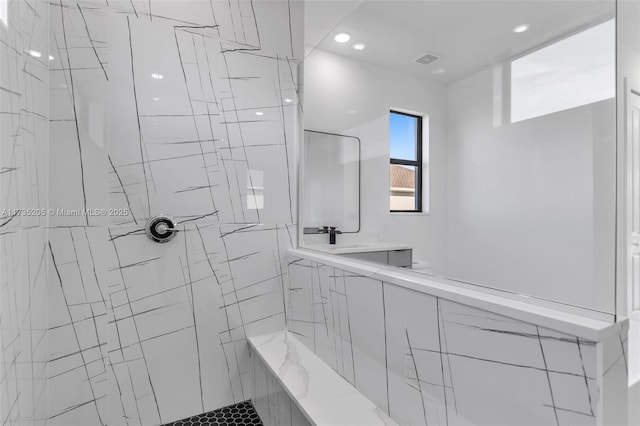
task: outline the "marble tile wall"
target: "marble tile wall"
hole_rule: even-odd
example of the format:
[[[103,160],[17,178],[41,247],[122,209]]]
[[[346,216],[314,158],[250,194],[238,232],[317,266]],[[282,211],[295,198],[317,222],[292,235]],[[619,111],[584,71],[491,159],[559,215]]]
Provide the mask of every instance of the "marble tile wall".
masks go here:
[[[297,64],[301,54],[301,3],[282,0],[259,2],[250,0],[218,1],[199,0],[141,1],[82,1],[52,2],[51,16],[53,61],[51,68],[51,138],[59,143],[51,154],[51,164],[65,163],[65,173],[51,170],[51,207],[69,209],[126,209],[130,214],[87,216],[55,216],[55,225],[141,225],[150,216],[162,211],[184,221],[203,223],[295,223],[295,146],[297,107]]]
[[[623,383],[622,392],[603,392],[602,397],[598,401],[598,409],[597,411],[601,413],[601,417],[606,419],[607,424],[615,424],[630,425],[634,423],[629,416],[632,411],[628,408],[634,409],[637,404],[632,398],[628,388],[628,380],[630,368],[629,363],[629,333],[626,331],[610,336],[606,341],[599,345],[598,360],[598,375],[601,381],[601,389],[611,388],[615,389],[620,387],[620,383]],[[630,407],[620,409],[619,402],[628,398]]]
[[[47,58],[49,21],[49,6],[46,0],[32,0],[27,2],[7,1],[7,23],[0,22],[0,100],[0,230],[4,231],[30,228],[47,225],[47,216],[37,209],[47,207],[48,188],[47,181],[48,155],[48,71],[50,62]]]
[[[40,0],[0,2],[0,7],[6,7],[6,18],[0,21],[0,349],[0,425],[44,424],[47,416],[47,312],[48,308],[46,278],[47,217],[40,209],[46,207],[47,194],[48,112],[48,62],[47,55],[49,19],[47,1]]]
[[[236,0],[229,1],[99,0],[9,1],[10,23],[0,48],[14,62],[2,63],[2,102],[1,185],[2,207],[47,208],[46,216],[25,219],[22,214],[0,219],[2,270],[2,424],[99,425],[160,425],[251,398],[251,365],[244,337],[284,328],[285,251],[294,245],[296,161],[298,98],[297,65],[302,56],[302,6],[300,2]],[[171,214],[180,223],[178,237],[166,244],[153,243],[143,234],[146,218],[159,213]],[[37,61],[24,51],[36,48],[43,53]]]
[[[290,397],[277,379],[269,371],[257,354],[252,353],[251,357],[253,365],[253,393],[252,402],[265,426],[306,426],[311,424]]]
[[[167,244],[153,243],[134,226],[57,228],[51,230],[49,252],[51,265],[49,298],[50,390],[67,390],[63,392],[51,391],[49,397],[50,414],[49,424],[69,425],[118,424],[142,425],[161,424],[249,399],[251,395],[251,370],[245,336],[281,329],[284,323],[283,286],[286,268],[280,250],[291,245],[292,228],[286,226],[254,225],[184,224],[174,240]]]
[[[601,344],[407,289],[304,259],[289,257],[289,287],[286,292],[287,329],[397,422],[408,425],[541,425],[596,425],[615,405],[605,400],[624,397],[610,390],[616,388],[624,392],[626,346],[622,335],[616,335],[617,344]]]
[[[51,36],[54,59],[51,68],[51,140],[59,145],[51,157],[51,207],[57,209],[88,209],[99,214],[53,216],[50,243],[52,284],[50,326],[56,330],[50,388],[63,389],[77,382],[75,392],[51,393],[50,404],[51,424],[161,424],[246,400],[251,397],[251,370],[245,336],[284,328],[283,288],[286,275],[284,252],[294,244],[295,143],[297,108],[297,63],[302,49],[292,41],[300,40],[301,12],[300,6],[286,1],[193,1],[64,1],[51,4]],[[152,243],[144,234],[145,219],[159,213],[173,215],[180,224],[179,236],[167,244]]]
[[[47,387],[49,354],[48,349],[48,307],[46,271],[47,267],[47,246],[46,231],[36,228],[27,230],[0,231],[0,257],[2,264],[0,268],[0,333],[2,349],[0,353],[0,424],[9,426],[36,425],[45,424],[48,416],[48,400]]]

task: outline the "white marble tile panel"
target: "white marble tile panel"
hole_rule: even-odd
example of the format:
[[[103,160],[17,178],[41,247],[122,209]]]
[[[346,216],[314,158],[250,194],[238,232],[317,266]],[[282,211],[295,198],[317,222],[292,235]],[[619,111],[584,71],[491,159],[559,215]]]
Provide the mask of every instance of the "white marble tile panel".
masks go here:
[[[31,209],[46,208],[47,199],[48,109],[48,62],[45,58],[48,47],[47,35],[49,16],[48,2],[36,1],[28,4],[24,2],[14,2],[6,5],[8,26],[3,25],[0,34],[0,57],[2,57],[2,71],[0,75],[0,85],[3,89],[0,94],[0,175],[0,229],[5,231],[46,225],[46,216],[30,215],[3,209]],[[29,54],[30,50],[44,54],[39,58]]]
[[[373,402],[383,410],[388,411],[386,360],[384,313],[381,307],[383,306],[382,283],[367,277],[350,274],[345,274],[344,278],[345,282],[346,320],[348,330],[351,337],[351,348],[355,373],[354,384]]]
[[[335,268],[318,265],[311,277],[311,282],[313,286],[313,302],[314,318],[319,319],[314,323],[315,353],[336,371],[344,377],[343,347],[341,343],[345,340],[350,341],[348,334],[343,334],[342,319],[340,308],[346,313],[346,304],[341,303],[345,297],[337,293],[335,281],[342,278],[335,277]]]
[[[557,415],[561,412],[570,412],[574,414],[578,414],[584,417],[582,421],[583,424],[592,424],[596,421],[595,416],[597,408],[597,394],[592,391],[596,386],[596,377],[585,380],[584,376],[579,376],[549,372],[549,378],[550,384],[553,391],[553,397],[554,405]]]
[[[197,349],[193,344],[194,340],[194,327],[181,327],[176,331],[159,338],[151,338],[143,342],[146,363],[154,386],[155,396],[161,419],[179,419],[188,417],[193,413],[204,412],[203,394],[199,385],[193,386],[200,381],[200,367],[202,362]],[[172,369],[166,366],[172,364]]]
[[[257,355],[253,354],[252,357],[254,381],[254,390],[252,398],[252,402],[262,421],[265,426],[281,426],[298,425],[303,426],[311,424],[300,411],[297,406],[292,400],[273,375],[268,371],[263,362],[259,359]]]
[[[452,357],[451,362],[455,380],[454,384],[459,417],[474,424],[489,425],[502,424],[525,425],[556,424],[548,383],[545,373],[537,370],[515,367],[507,365],[459,357]]]
[[[536,326],[486,312],[448,301],[441,301],[440,306],[448,336],[448,352],[501,362],[530,366],[537,368],[544,368],[544,362],[540,353],[540,344]],[[506,346],[509,350],[505,351]]]
[[[385,398],[381,405],[389,408],[391,416],[403,424],[447,424],[451,425],[538,424],[593,424],[609,419],[615,422],[616,415],[603,411],[603,406],[609,409],[618,402],[620,412],[625,411],[620,402],[625,398],[615,396],[615,383],[622,384],[625,371],[625,333],[611,335],[605,347],[588,340],[407,289],[299,258],[291,258],[289,263],[291,287],[320,295],[323,280],[335,285],[336,295],[343,289],[348,306],[346,310],[353,344],[356,386],[373,400]],[[288,312],[306,312],[316,326],[316,337],[309,333],[301,341],[325,360],[326,364],[342,375],[336,345],[332,355],[323,344],[318,345],[318,331],[326,330],[321,322],[313,321],[313,314],[320,315],[321,309],[308,296],[303,298],[290,297]],[[329,305],[335,315],[340,302],[334,297]],[[376,342],[382,342],[382,356],[371,362],[380,351],[376,349]],[[379,321],[383,333],[377,333]]]
[[[421,406],[419,392],[410,392],[406,384],[406,357],[408,350],[405,331],[407,322],[404,314],[395,314],[396,310],[403,306],[409,298],[406,290],[385,283],[383,287],[383,299],[384,303],[382,307],[385,319],[385,344],[387,348],[403,348],[402,350],[386,351],[386,367],[388,386],[388,414],[404,425],[410,420],[417,424],[422,421],[424,417],[417,417],[414,408]]]
[[[313,333],[314,328],[313,319],[313,313],[311,299],[311,283],[315,269],[311,262],[301,261],[290,261],[289,268],[289,275],[287,293],[287,328],[301,340],[310,347],[314,346]]]
[[[129,205],[138,219],[147,217],[153,210],[169,205],[174,207],[172,214],[182,218],[204,216],[203,221],[217,221],[230,223],[273,222],[292,222],[292,181],[281,168],[293,167],[294,149],[292,143],[286,153],[284,140],[288,134],[292,140],[293,113],[283,109],[279,91],[295,91],[288,62],[265,55],[247,55],[237,51],[221,53],[220,33],[225,31],[226,23],[214,28],[191,28],[187,25],[171,26],[165,21],[152,24],[128,18],[128,24],[117,14],[112,17],[111,49],[122,54],[113,59],[119,69],[129,70],[114,75],[111,85],[128,90],[134,85],[132,79],[135,74],[136,96],[114,105],[111,133],[110,156],[122,188],[111,196],[114,205]],[[257,185],[246,177],[249,171],[266,174],[263,185]],[[156,43],[168,46],[162,54],[140,47]],[[259,119],[254,113],[257,108],[273,111],[275,116]],[[252,208],[253,197],[265,197],[264,207]],[[217,4],[207,14],[224,13],[225,5]],[[246,49],[244,42],[232,42],[232,49]],[[163,80],[154,80],[148,76],[162,70]],[[173,171],[177,169],[188,171],[177,175]],[[281,7],[278,1],[272,7]]]
[[[555,332],[551,330],[540,328],[540,333],[543,338],[542,343],[546,354],[548,358],[547,362],[549,370],[563,371],[594,378],[596,374],[595,353],[596,348],[595,343],[576,338],[572,338],[564,334]],[[575,363],[576,359],[578,360],[582,359],[583,362]]]
[[[389,404],[391,415],[408,424],[419,424],[428,421],[446,422],[445,405],[455,406],[455,395],[450,392],[451,386],[449,359],[446,355],[441,355],[441,344],[446,354],[444,330],[440,338],[438,327],[438,312],[437,299],[426,295],[420,295],[384,283],[385,301],[384,310],[386,321],[386,347]],[[450,399],[446,405],[445,390]]]
[[[65,388],[65,392],[48,392],[49,416],[48,424],[60,425],[61,426],[72,424],[101,424],[101,419],[106,422],[106,418],[98,415],[100,411],[92,393],[92,386],[86,380],[87,376],[84,369],[75,367],[63,375],[49,378],[48,382],[49,388]],[[105,393],[96,396],[104,399]],[[74,386],[68,386],[67,383],[74,383]],[[82,359],[77,362],[82,366]],[[72,408],[80,408],[77,412]]]
[[[144,358],[140,359],[132,358],[130,361],[115,365],[116,378],[122,389],[121,407],[125,407],[127,415],[137,424],[143,425],[149,423],[158,423],[161,421],[154,395],[155,389],[152,385]]]
[[[598,402],[597,413],[599,417],[607,420],[607,424],[616,425],[623,425],[627,424],[628,418],[628,413],[627,400],[629,391],[628,384],[628,355],[626,351],[627,330],[626,327],[619,334],[611,336],[606,340],[598,343],[598,375],[601,375],[598,391],[599,395]]]

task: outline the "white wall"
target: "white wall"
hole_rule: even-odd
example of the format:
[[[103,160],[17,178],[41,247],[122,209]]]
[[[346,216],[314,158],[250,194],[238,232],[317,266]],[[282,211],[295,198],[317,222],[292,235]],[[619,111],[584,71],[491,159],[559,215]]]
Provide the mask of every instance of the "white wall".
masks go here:
[[[447,230],[447,275],[463,280],[608,312],[614,310],[614,282],[615,112],[613,99],[607,100],[512,124],[494,126],[493,105],[494,97],[492,69],[486,69],[449,86],[449,145],[447,190],[449,219]]]
[[[345,242],[351,239],[409,243],[414,246],[414,259],[426,260],[438,267],[444,267],[445,198],[446,136],[446,92],[444,86],[415,79],[341,56],[317,49],[305,59],[305,86],[304,125],[306,129],[343,134],[360,138],[361,142],[361,232],[357,234],[348,234],[337,237]],[[397,108],[428,115],[428,127],[426,119],[424,141],[428,141],[429,149],[424,155],[425,187],[429,178],[429,191],[425,192],[425,206],[429,205],[429,214],[390,214],[389,209],[389,108]],[[325,240],[327,236],[305,236],[305,240],[318,239]]]

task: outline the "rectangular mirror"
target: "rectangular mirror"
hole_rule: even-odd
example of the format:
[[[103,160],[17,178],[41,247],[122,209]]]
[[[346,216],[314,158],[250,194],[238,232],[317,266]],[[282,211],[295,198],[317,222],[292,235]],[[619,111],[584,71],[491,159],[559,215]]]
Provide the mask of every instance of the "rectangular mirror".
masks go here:
[[[303,160],[304,174],[303,211],[301,212],[302,224],[305,228],[318,228],[324,226],[334,226],[343,233],[354,233],[359,231],[360,225],[360,139],[353,137],[316,131],[304,130],[304,153]]]

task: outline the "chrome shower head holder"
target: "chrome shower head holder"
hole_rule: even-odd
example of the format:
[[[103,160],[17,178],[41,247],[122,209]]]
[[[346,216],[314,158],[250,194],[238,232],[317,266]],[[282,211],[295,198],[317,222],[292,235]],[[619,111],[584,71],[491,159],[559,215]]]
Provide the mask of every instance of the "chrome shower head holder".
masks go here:
[[[173,239],[178,231],[177,226],[178,224],[170,216],[162,214],[150,217],[145,224],[145,231],[147,236],[154,242],[164,243]]]

